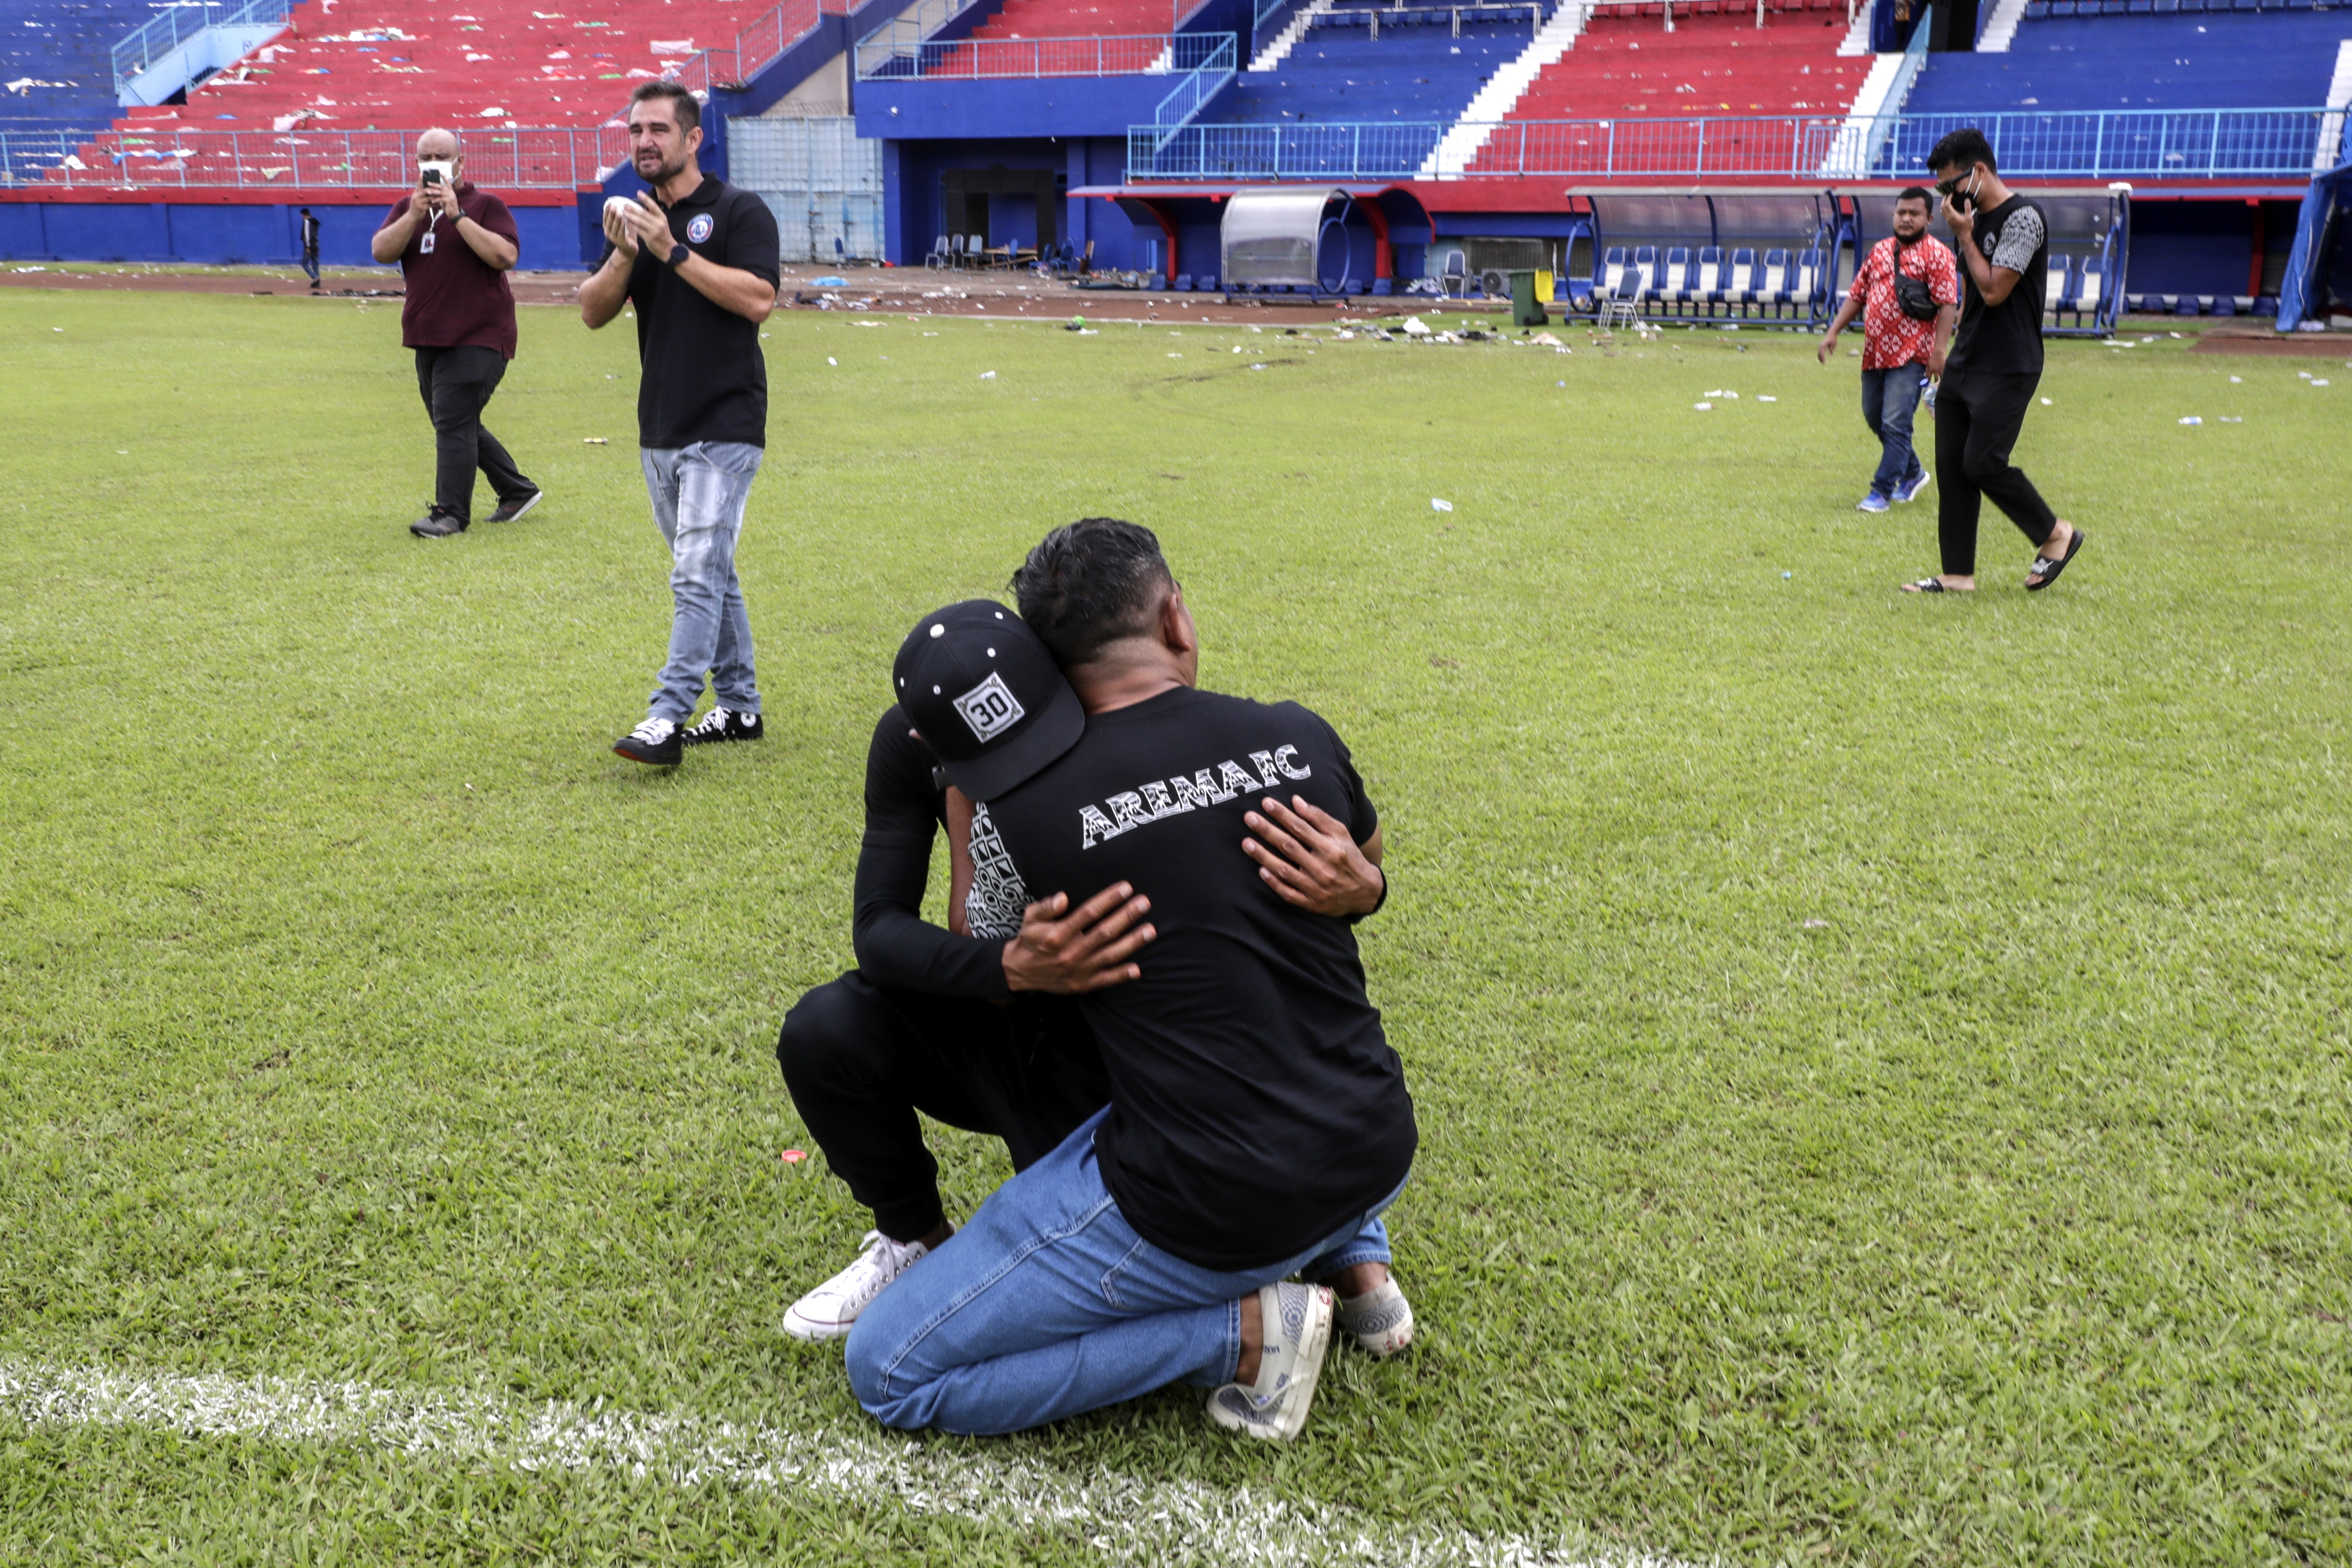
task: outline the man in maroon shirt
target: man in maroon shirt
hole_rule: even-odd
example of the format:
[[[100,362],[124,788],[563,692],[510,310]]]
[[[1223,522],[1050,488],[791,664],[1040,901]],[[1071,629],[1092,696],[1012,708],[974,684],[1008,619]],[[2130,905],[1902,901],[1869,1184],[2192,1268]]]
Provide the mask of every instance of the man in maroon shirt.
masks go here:
[[[418,138],[418,187],[397,202],[372,241],[372,254],[380,264],[399,258],[407,285],[402,319],[404,346],[415,350],[419,388],[436,433],[436,498],[410,531],[420,538],[443,538],[468,528],[476,468],[488,477],[499,503],[490,521],[517,519],[539,501],[541,492],[518,468],[503,445],[481,425],[480,416],[517,350],[514,298],[505,274],[519,259],[519,230],[505,203],[464,180],[464,153],[455,132],[436,129]]]

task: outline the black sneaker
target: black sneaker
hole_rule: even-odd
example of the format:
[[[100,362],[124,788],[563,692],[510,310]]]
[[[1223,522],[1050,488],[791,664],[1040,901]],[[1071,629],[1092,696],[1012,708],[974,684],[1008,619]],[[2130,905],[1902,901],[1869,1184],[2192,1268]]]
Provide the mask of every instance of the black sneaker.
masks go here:
[[[762,737],[764,730],[761,716],[732,711],[715,706],[701,720],[684,729],[680,735],[685,745],[692,746],[722,742],[754,741]]]
[[[425,516],[410,525],[412,534],[420,538],[442,538],[466,531],[469,520],[441,509],[437,505],[428,510]]]
[[[670,720],[650,716],[613,746],[614,753],[626,758],[651,766],[676,766],[681,761],[684,742],[682,730]]]
[[[501,500],[498,507],[488,519],[495,524],[518,520],[540,502],[544,493],[535,489],[520,497]]]

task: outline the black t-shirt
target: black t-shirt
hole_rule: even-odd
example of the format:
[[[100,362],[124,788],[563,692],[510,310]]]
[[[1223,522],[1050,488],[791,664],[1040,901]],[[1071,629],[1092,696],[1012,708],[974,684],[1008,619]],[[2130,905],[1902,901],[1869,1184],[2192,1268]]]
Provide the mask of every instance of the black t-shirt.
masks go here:
[[[936,757],[914,734],[904,710],[894,705],[881,716],[870,743],[865,787],[865,826],[855,878],[854,946],[861,973],[877,984],[933,995],[1001,1000],[1011,996],[1003,967],[1003,935],[989,941],[965,937],[921,919],[921,906],[930,868],[934,834],[945,826],[944,791],[933,777]]]
[[[1962,304],[1945,371],[1948,382],[1964,371],[1982,375],[2039,375],[2043,368],[2042,320],[2047,286],[2047,225],[2043,210],[2022,195],[2012,193],[2008,201],[1977,214],[1971,241],[1991,265],[2019,272],[2019,281],[2000,305],[1987,306],[1961,257]]]
[[[988,805],[972,830],[976,876],[1003,884],[968,903],[1016,908],[1025,898],[1062,890],[1077,901],[1123,879],[1150,898],[1157,938],[1139,954],[1140,978],[1083,998],[1110,1073],[1112,1110],[1096,1142],[1104,1178],[1129,1225],[1157,1247],[1202,1267],[1229,1271],[1260,1267],[1297,1254],[1361,1214],[1403,1182],[1418,1143],[1412,1100],[1367,988],[1351,925],[1287,905],[1265,885],[1243,849],[1243,813],[1266,790],[1305,797],[1369,840],[1378,821],[1345,746],[1323,719],[1294,703],[1272,706],[1180,687],[1131,706],[1091,716],[1079,744],[1040,774]]]
[[[731,442],[765,446],[767,383],[757,324],[718,305],[673,273],[666,256],[644,246],[631,271],[627,297],[635,304],[641,361],[639,401],[640,446],[674,449],[700,442]],[[751,272],[773,287],[781,277],[780,239],[773,214],[758,195],[707,174],[693,192],[667,210],[672,235],[711,263]]]

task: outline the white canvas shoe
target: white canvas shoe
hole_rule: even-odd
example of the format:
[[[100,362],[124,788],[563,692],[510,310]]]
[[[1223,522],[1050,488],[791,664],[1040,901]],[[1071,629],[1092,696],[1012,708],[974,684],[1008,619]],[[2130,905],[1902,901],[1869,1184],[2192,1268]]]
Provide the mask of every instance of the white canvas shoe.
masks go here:
[[[1330,1340],[1334,1316],[1333,1292],[1326,1287],[1285,1282],[1260,1289],[1263,1337],[1260,1371],[1253,1385],[1227,1384],[1213,1393],[1206,1410],[1219,1427],[1270,1441],[1294,1441],[1304,1428]]]
[[[899,1243],[872,1230],[863,1239],[864,1250],[853,1263],[799,1299],[787,1309],[781,1324],[785,1333],[798,1340],[814,1343],[846,1336],[859,1314],[892,1282],[931,1249],[922,1242]]]
[[[1382,1360],[1406,1350],[1414,1336],[1415,1320],[1408,1301],[1392,1277],[1370,1291],[1356,1297],[1339,1300],[1335,1304],[1336,1323],[1340,1333],[1349,1337],[1360,1349]]]

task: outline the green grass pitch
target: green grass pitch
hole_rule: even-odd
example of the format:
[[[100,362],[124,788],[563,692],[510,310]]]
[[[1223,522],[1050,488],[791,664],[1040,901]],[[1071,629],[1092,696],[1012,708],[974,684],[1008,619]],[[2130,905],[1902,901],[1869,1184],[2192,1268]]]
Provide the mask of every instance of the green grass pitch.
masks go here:
[[[488,420],[550,497],[525,522],[419,543],[431,446],[393,308],[277,298],[0,294],[0,361],[12,389],[0,538],[0,1366],[338,1379],[875,1438],[829,1350],[783,1341],[781,1307],[851,1252],[865,1221],[804,1143],[772,1056],[790,1001],[845,967],[864,746],[903,629],[939,602],[992,592],[1048,525],[1108,513],[1158,528],[1203,626],[1205,685],[1315,706],[1349,739],[1388,822],[1396,895],[1361,931],[1370,977],[1419,1102],[1423,1154],[1393,1218],[1425,1337],[1401,1363],[1338,1362],[1304,1443],[1278,1452],[1221,1438],[1181,1390],[1019,1438],[923,1449],[1343,1508],[1380,1530],[1438,1529],[1738,1563],[2320,1563],[2352,1559],[2351,657],[2342,371],[2332,364],[2058,342],[2018,459],[2091,540],[2054,591],[2021,591],[2028,548],[1990,507],[1974,599],[1909,599],[1895,584],[1934,569],[1934,496],[1880,518],[1853,512],[1873,460],[1847,359],[1824,371],[1803,335],[1679,331],[1602,351],[1316,341],[1243,329],[782,315],[769,325],[772,439],[740,550],[772,737],[651,773],[604,749],[639,716],[667,634],[666,570],[634,456],[634,339],[538,308]],[[373,1446],[60,1422],[0,1396],[0,1562],[1098,1562],[1090,1526],[924,1512],[895,1499],[548,1470]],[[952,1210],[968,1213],[1006,1172],[982,1139],[939,1135]],[[1162,1556],[1246,1561],[1248,1542],[1160,1541]]]

